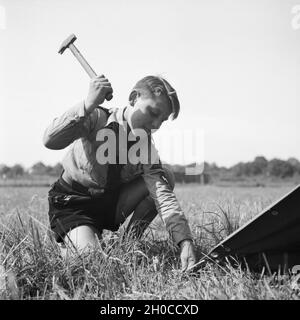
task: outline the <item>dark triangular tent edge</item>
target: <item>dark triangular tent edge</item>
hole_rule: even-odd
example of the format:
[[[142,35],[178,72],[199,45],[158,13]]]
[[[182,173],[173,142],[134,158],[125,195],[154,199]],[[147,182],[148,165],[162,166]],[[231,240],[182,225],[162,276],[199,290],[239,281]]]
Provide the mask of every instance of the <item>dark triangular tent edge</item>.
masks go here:
[[[258,214],[252,218],[246,223],[231,234],[210,250],[208,254],[203,257],[199,262],[202,263],[205,261],[213,261],[218,263],[226,257],[232,257],[235,261],[240,260],[245,265],[251,269],[259,271],[262,267],[266,267],[269,271],[281,269],[286,271],[288,267],[296,263],[300,263],[299,256],[300,258],[300,247],[298,251],[294,249],[285,248],[280,251],[282,252],[274,251],[259,251],[252,254],[244,255],[239,254],[233,250],[227,245],[229,241],[233,239],[239,235],[255,221],[259,219],[271,210],[277,205],[295,192],[300,191],[300,185],[297,186],[265,208]],[[269,262],[271,256],[272,263]],[[299,238],[300,240],[300,233]]]

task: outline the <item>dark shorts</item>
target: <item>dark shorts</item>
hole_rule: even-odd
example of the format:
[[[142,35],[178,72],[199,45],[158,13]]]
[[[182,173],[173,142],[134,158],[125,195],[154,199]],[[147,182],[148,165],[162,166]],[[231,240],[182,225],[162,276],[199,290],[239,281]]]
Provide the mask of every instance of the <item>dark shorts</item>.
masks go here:
[[[97,197],[92,197],[83,186],[81,191],[76,185],[76,189],[68,184],[61,178],[52,185],[48,194],[49,208],[49,219],[51,229],[54,233],[55,238],[57,242],[63,242],[63,238],[68,232],[76,227],[83,225],[90,226],[100,233],[104,228],[113,231],[118,230],[119,226],[115,225],[115,218],[117,205],[121,187],[109,192],[106,192]]]

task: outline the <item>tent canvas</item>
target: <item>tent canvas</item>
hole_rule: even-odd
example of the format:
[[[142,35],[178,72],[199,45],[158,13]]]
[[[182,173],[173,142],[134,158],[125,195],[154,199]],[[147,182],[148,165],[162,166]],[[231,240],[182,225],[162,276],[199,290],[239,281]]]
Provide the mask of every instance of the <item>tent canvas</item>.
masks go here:
[[[296,265],[300,265],[300,184],[297,187],[269,206],[243,226],[238,229],[221,242],[209,252],[208,256],[213,259],[221,260],[227,256],[233,256],[246,263],[250,269],[258,271],[263,267],[267,267],[270,271],[277,271],[279,267],[283,271]]]

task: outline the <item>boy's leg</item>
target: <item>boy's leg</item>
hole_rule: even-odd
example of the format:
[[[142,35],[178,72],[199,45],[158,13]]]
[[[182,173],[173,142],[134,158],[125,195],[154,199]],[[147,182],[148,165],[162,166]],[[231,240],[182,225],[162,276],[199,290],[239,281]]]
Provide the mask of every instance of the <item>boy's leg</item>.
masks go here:
[[[157,215],[157,212],[155,204],[153,199],[148,195],[148,196],[141,201],[137,206],[135,209],[133,214],[126,228],[126,229],[125,233],[133,237],[134,238],[140,238],[143,234],[146,229],[149,225],[154,219]]]
[[[75,228],[68,232],[64,238],[64,246],[61,247],[61,252],[64,257],[65,257],[71,253],[77,253],[75,252],[81,253],[93,247],[96,243],[97,237],[101,237],[101,233],[96,230],[91,226],[86,225],[82,225]]]
[[[130,214],[134,211],[133,215],[127,227],[127,231],[134,234],[134,236],[140,237],[144,231],[152,221],[156,217],[157,213],[156,207],[154,201],[150,196],[147,188],[143,178],[139,177],[124,186],[121,191],[118,202],[116,216],[116,225],[122,224]],[[173,172],[166,168],[164,168],[165,173],[165,177],[166,177],[172,190],[174,189],[175,181]]]

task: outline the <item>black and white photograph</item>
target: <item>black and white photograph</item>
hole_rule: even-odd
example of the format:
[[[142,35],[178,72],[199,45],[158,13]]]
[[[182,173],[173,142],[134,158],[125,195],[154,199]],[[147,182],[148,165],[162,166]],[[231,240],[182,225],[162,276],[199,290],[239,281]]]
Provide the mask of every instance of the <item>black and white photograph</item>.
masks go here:
[[[202,314],[200,300],[300,300],[300,0],[49,0],[0,0],[0,300],[33,300],[54,301],[69,300],[94,301],[95,317],[174,316],[198,316]]]

